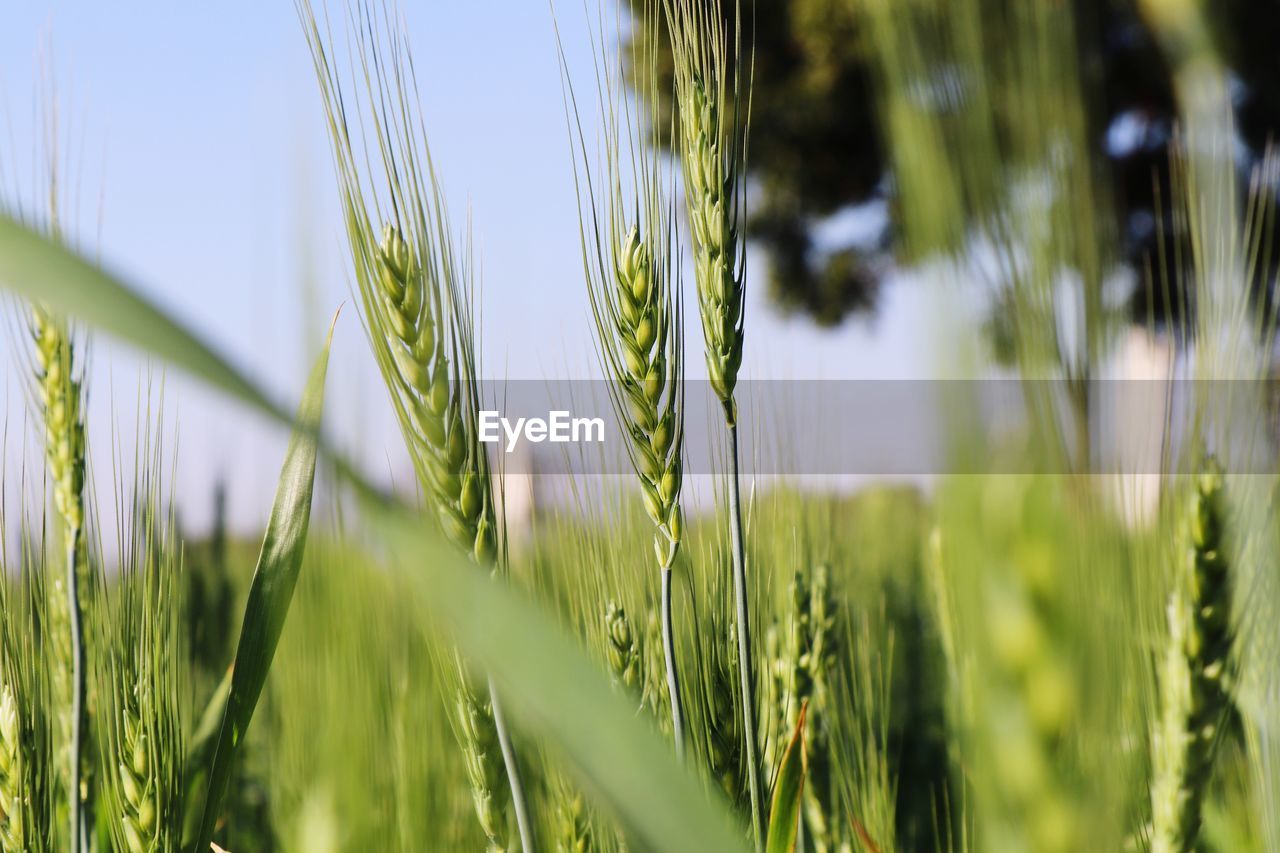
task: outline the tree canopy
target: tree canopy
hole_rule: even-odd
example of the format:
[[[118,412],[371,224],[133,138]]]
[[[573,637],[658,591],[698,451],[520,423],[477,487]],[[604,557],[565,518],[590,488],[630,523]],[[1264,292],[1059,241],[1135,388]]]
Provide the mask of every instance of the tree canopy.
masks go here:
[[[749,171],[752,188],[748,235],[766,257],[770,291],[779,307],[806,314],[820,325],[836,325],[852,313],[874,308],[883,278],[895,260],[889,254],[894,228],[893,176],[877,121],[876,67],[870,24],[858,9],[864,0],[743,0],[742,41],[754,49]],[[1169,151],[1177,119],[1170,67],[1132,0],[1063,0],[1073,5],[1083,87],[1089,115],[1089,137],[1115,214],[1122,261],[1141,269],[1157,249],[1157,233],[1172,234],[1173,218],[1168,203]],[[1280,118],[1280,5],[1220,0],[1212,5],[1216,42],[1238,85],[1234,94],[1238,134],[1246,167],[1259,158]],[[1175,319],[1182,300],[1140,275],[1130,301],[1135,321],[1153,316]],[[995,34],[1010,0],[991,0],[987,8]],[[731,27],[736,0],[720,0],[723,21]],[[650,38],[666,36],[634,29],[630,49]],[[663,121],[670,117],[669,93],[658,111]],[[625,0],[634,13],[647,0]],[[662,69],[669,76],[669,58]]]

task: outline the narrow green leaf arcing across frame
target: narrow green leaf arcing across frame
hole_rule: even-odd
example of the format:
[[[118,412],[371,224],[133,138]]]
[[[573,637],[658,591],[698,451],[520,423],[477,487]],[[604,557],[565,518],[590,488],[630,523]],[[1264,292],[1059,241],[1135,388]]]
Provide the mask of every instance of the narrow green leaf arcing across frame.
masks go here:
[[[804,745],[804,731],[807,713],[807,703],[801,708],[794,734],[782,760],[774,793],[766,840],[765,853],[790,853],[795,849],[799,826],[807,764]]]
[[[677,764],[659,736],[634,715],[634,709],[614,692],[583,651],[546,615],[519,593],[488,581],[423,530],[413,514],[386,502],[340,458],[332,459],[361,497],[367,516],[399,532],[389,548],[419,581],[418,603],[439,626],[450,631],[471,660],[493,674],[511,697],[512,710],[531,732],[545,736],[573,766],[592,794],[647,846],[657,849],[744,850],[744,836],[723,800],[711,798],[705,785]],[[0,287],[34,298],[168,361],[283,424],[294,422],[258,388],[202,342],[113,277],[5,216],[0,215]]]
[[[286,618],[301,567],[309,526],[319,445],[318,436],[333,329],[331,325],[326,343],[314,366],[299,407],[296,428],[289,445],[261,551],[248,596],[232,673],[231,685],[208,776],[209,782],[200,826],[193,852],[208,849],[229,783],[234,759],[250,722],[267,677]]]
[[[59,250],[57,246],[6,214],[0,212],[0,287],[78,319],[194,374],[211,385],[270,415],[280,423],[293,423],[287,411],[276,405],[255,385],[209,347],[136,292],[118,283],[111,275],[71,251]]]

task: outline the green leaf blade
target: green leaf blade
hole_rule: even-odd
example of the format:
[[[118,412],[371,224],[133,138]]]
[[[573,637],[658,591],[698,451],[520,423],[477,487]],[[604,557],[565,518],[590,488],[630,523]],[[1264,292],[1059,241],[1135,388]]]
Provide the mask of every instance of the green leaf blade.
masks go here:
[[[791,853],[796,847],[803,797],[803,788],[807,771],[807,758],[804,745],[804,730],[807,713],[807,702],[801,709],[796,728],[782,761],[777,780],[772,804],[765,849],[766,853]]]
[[[196,834],[199,830],[208,788],[209,775],[231,689],[233,669],[229,667],[226,674],[215,688],[190,740],[185,761],[185,777],[186,791],[183,804],[182,844],[185,849],[194,844]]]
[[[26,299],[85,322],[185,370],[204,381],[270,415],[275,421],[290,422],[289,414],[278,406],[258,387],[209,346],[153,304],[107,272],[8,215],[0,211],[0,285]]]
[[[302,562],[310,521],[316,467],[319,453],[318,431],[324,400],[324,389],[333,329],[312,371],[298,411],[297,427],[291,437],[258,563],[249,592],[232,673],[230,689],[208,776],[209,781],[199,831],[193,851],[207,851],[228,786],[233,763],[263,689],[284,625]]]

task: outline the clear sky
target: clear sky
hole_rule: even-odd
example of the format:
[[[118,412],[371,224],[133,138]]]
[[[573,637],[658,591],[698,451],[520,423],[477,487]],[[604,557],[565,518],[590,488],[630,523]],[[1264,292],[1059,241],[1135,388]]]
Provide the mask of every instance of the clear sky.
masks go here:
[[[327,144],[309,58],[290,0],[203,3],[144,0],[112,5],[90,0],[25,0],[6,5],[0,37],[0,151],[6,192],[27,194],[42,181],[34,165],[40,142],[38,113],[54,80],[61,117],[60,142],[79,177],[75,220],[82,245],[208,338],[285,399],[292,399],[326,318],[349,292]],[[551,13],[545,0],[420,0],[405,4],[428,132],[456,219],[469,205],[483,270],[483,369],[488,376],[535,379],[596,376],[580,261],[575,203]],[[760,378],[899,378],[920,375],[929,357],[912,326],[926,309],[912,286],[890,287],[877,319],[852,321],[836,332],[820,332],[805,320],[781,317],[765,300],[763,274],[752,272],[744,375]],[[166,378],[166,396],[178,424],[178,494],[194,526],[207,516],[212,483],[220,474],[230,479],[234,523],[247,530],[262,523],[278,469],[282,437],[178,377]],[[352,305],[338,329],[329,415],[330,426],[369,463],[404,476],[397,438]],[[95,340],[92,350],[91,442],[110,447],[113,420],[133,423],[109,405],[130,413],[145,367],[131,354]],[[562,3],[560,21],[571,64],[587,79],[590,57],[581,3]],[[23,380],[13,356],[26,342],[9,340],[0,355],[10,425],[23,416]]]

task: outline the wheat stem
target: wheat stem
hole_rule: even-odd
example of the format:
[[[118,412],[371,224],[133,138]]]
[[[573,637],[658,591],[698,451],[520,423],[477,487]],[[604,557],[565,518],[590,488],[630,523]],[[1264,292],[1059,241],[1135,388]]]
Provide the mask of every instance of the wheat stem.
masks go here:
[[[69,762],[69,786],[68,795],[70,837],[78,850],[89,851],[87,822],[82,814],[81,779],[80,771],[84,740],[86,673],[82,615],[79,603],[79,581],[76,558],[80,532],[78,526],[68,532],[66,579],[71,638],[73,691],[71,708],[72,722]]]
[[[761,847],[763,840],[763,812],[757,751],[757,741],[755,689],[749,610],[749,597],[746,574],[739,477],[739,454],[737,425],[732,415],[733,404],[730,402],[728,426],[731,464],[729,493],[738,661],[743,720],[744,742],[748,775],[748,790],[752,813],[752,826],[756,847]]]
[[[532,818],[528,813],[523,783],[519,770],[518,759],[503,714],[498,693],[491,676],[488,685],[494,724],[508,778],[513,807],[523,850],[527,853],[535,852]]]
[[[665,566],[661,571],[661,622],[667,685],[671,708],[673,733],[678,759],[684,761],[684,717],[678,669],[676,662],[671,608],[672,602],[672,587],[671,582],[672,570]]]

